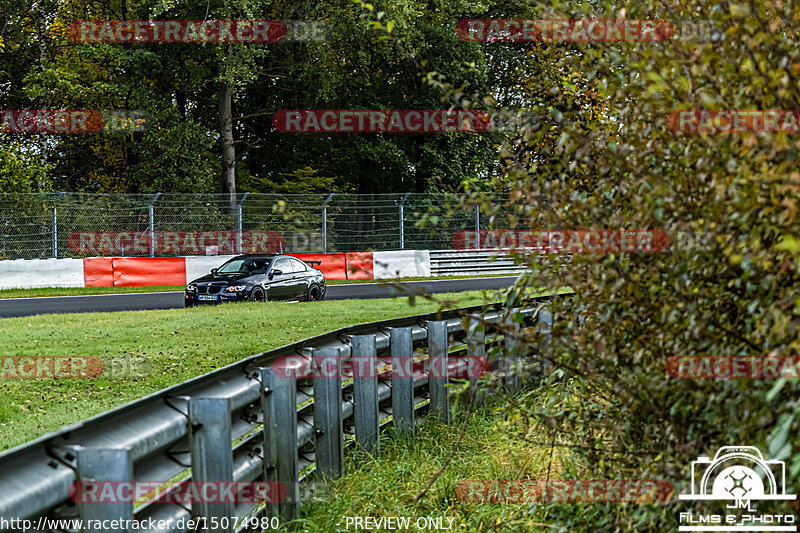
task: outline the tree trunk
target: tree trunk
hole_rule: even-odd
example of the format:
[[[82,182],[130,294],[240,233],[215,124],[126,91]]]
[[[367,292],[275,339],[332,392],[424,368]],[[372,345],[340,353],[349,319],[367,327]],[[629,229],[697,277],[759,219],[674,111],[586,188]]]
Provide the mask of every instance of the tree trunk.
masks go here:
[[[39,67],[40,71],[44,71],[45,64],[47,57],[47,24],[45,16],[45,10],[43,4],[43,0],[39,0],[38,5],[37,36],[39,43]],[[48,161],[48,135],[39,135],[39,151],[40,165],[44,168]],[[36,183],[37,190],[41,191],[47,188],[45,183]],[[42,109],[48,109],[49,105],[47,98],[42,101]]]
[[[222,147],[222,191],[225,197],[227,213],[233,215],[236,211],[236,188],[235,165],[235,150],[233,137],[232,114],[232,87],[226,83],[219,92],[219,113],[220,135]]]

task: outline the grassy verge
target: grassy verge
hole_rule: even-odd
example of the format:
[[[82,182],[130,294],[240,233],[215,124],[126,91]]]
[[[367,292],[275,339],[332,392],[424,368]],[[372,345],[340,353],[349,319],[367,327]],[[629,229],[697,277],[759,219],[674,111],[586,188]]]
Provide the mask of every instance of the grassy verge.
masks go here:
[[[0,290],[0,299],[11,298],[28,298],[62,296],[74,296],[108,294],[142,293],[155,292],[168,292],[181,291],[185,290],[185,285],[172,286],[126,287],[77,287],[61,288],[57,287],[22,289],[10,289]],[[409,281],[422,281],[462,279],[509,276],[509,274],[486,274],[488,275],[465,276],[425,277],[413,277],[376,280],[372,279],[350,280],[328,280],[328,285]]]
[[[314,303],[271,302],[267,305],[250,303],[174,310],[79,314],[46,315],[2,319],[4,333],[0,338],[0,356],[11,357],[52,356],[93,356],[123,360],[144,361],[142,376],[101,376],[90,379],[13,379],[0,377],[0,450],[9,448],[67,425],[260,352],[349,325],[436,311],[437,303],[418,298],[412,307],[406,298],[354,301],[326,301]],[[480,292],[440,294],[437,299],[460,300],[459,306],[476,305],[483,301]]]
[[[518,503],[482,503],[461,501],[456,494],[457,482],[467,480],[543,480],[549,474],[551,479],[563,479],[565,465],[574,462],[566,448],[551,448],[532,446],[516,432],[507,431],[501,411],[488,409],[476,411],[471,418],[452,460],[425,495],[415,502],[414,497],[422,492],[445,463],[459,436],[463,420],[447,425],[426,421],[419,427],[414,441],[382,438],[379,461],[371,458],[347,461],[345,476],[327,486],[322,493],[302,509],[297,529],[308,532],[387,530],[354,527],[353,517],[405,517],[411,519],[411,527],[403,531],[416,531],[416,520],[441,519],[441,528],[450,531],[546,531],[550,528],[532,518],[530,504]],[[541,434],[527,435],[535,441],[549,441],[542,429]]]

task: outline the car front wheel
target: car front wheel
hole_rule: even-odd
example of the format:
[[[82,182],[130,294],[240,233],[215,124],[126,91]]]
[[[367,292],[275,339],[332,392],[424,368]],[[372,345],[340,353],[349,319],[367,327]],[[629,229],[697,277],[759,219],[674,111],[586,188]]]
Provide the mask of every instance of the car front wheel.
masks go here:
[[[266,296],[263,289],[259,287],[253,289],[251,296],[251,301],[258,302],[262,302],[266,301]]]

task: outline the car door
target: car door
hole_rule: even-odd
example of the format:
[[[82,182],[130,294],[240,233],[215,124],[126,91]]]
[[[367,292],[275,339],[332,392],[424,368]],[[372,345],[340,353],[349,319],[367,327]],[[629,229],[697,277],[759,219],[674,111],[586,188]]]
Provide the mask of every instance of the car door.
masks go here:
[[[308,277],[307,266],[304,262],[296,259],[291,259],[293,270],[294,278],[291,282],[291,290],[292,294],[291,298],[296,299],[305,297],[307,293],[307,282],[306,278]]]
[[[288,258],[279,258],[274,261],[270,270],[270,275],[268,281],[268,298],[272,300],[285,299],[291,298],[293,292],[291,285],[294,275],[292,264]],[[275,274],[275,271],[281,271],[281,274]]]
[[[250,279],[251,283],[262,285],[266,288],[266,292],[269,293],[269,282],[268,273],[270,269],[270,265],[271,259],[257,258],[254,262],[255,266],[251,273],[252,274]]]

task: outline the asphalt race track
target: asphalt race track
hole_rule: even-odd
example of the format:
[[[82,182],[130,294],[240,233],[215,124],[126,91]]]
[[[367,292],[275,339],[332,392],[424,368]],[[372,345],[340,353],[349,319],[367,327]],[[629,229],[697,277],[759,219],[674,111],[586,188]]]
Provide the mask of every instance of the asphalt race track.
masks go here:
[[[143,293],[27,298],[0,299],[0,318],[48,314],[95,312],[108,312],[183,308],[183,292],[154,292]],[[495,290],[506,287],[512,284],[516,276],[404,282],[404,295],[416,294],[452,292],[475,290]],[[401,292],[394,286],[382,286],[378,283],[328,285],[325,300],[388,298],[397,295]]]

